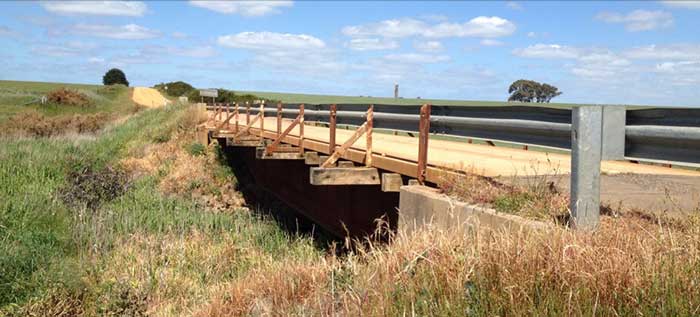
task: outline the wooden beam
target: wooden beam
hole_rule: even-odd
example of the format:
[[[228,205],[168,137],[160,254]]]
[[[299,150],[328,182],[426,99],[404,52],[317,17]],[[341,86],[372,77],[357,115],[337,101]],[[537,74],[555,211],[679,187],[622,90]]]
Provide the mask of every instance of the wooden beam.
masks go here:
[[[372,143],[373,121],[373,105],[370,106],[367,112],[366,125],[367,123],[366,136],[366,147],[365,145],[366,150],[365,167],[372,167]]]
[[[328,168],[312,167],[310,170],[310,181],[312,185],[379,185],[381,182],[377,168],[358,167],[356,168]]]
[[[431,104],[425,104],[420,108],[419,131],[419,144],[417,164],[417,168],[418,182],[422,184],[424,183],[426,176],[426,171],[428,156],[428,145],[430,128],[430,124]]]
[[[336,147],[336,136],[337,114],[337,108],[336,104],[332,104],[330,107],[329,124],[329,133],[330,131],[329,140],[329,153],[333,153],[335,151]]]
[[[318,154],[318,152],[306,152],[305,155],[305,164],[308,165],[317,165],[321,164],[320,158]]]
[[[381,190],[384,192],[399,192],[400,188],[403,184],[403,182],[401,174],[395,173],[383,173],[381,176]]]
[[[320,155],[322,156],[319,156],[320,163],[318,164],[320,165],[327,161],[329,157],[330,156],[324,155]],[[336,165],[336,163],[332,163],[334,164],[329,165],[329,167],[335,167]]]
[[[236,140],[235,142],[233,138],[226,138],[226,144],[227,146],[238,147],[259,147],[260,145],[260,141],[258,140]]]
[[[337,165],[340,168],[351,168],[355,167],[355,166],[354,162],[350,161],[339,161]]]
[[[265,147],[258,146],[256,149],[256,158],[259,159],[283,160],[304,160],[304,156],[299,153],[298,151],[294,152],[285,152],[265,153]]]

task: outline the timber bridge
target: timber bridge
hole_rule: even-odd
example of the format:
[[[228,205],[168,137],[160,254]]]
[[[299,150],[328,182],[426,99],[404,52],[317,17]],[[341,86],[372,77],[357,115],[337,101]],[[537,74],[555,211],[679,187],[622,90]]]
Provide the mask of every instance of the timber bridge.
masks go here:
[[[628,109],[624,106],[583,106],[566,109],[517,105],[478,107],[415,105],[353,105],[261,104],[207,104],[209,119],[201,133],[209,141],[214,140],[243,161],[259,185],[324,229],[338,236],[358,236],[373,232],[377,218],[385,217],[393,227],[414,226],[430,221],[448,226],[467,221],[479,221],[494,224],[522,223],[513,217],[485,208],[463,204],[458,213],[451,202],[440,201],[439,194],[429,189],[451,174],[471,173],[506,183],[546,175],[558,180],[558,186],[571,194],[571,225],[576,228],[589,229],[597,227],[601,203],[620,205],[635,209],[692,211],[700,205],[700,109],[639,108]]]

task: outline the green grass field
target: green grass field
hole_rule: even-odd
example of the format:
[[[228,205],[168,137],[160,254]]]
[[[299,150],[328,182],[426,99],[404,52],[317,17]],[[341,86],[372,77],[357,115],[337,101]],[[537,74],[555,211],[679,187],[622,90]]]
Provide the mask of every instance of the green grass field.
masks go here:
[[[387,97],[346,96],[307,94],[285,93],[250,91],[236,91],[236,93],[245,94],[250,94],[274,100],[291,103],[324,104],[329,104],[333,103],[340,104],[378,104],[401,105],[420,105],[428,103],[435,105],[454,106],[477,107],[516,106],[535,106],[557,108],[570,108],[579,104],[558,103],[540,104],[499,101],[452,100],[438,99],[425,99],[403,98],[396,99]]]
[[[0,81],[0,123],[13,115],[24,112],[35,111],[47,116],[55,116],[78,113],[85,114],[102,112],[113,113],[125,113],[132,109],[133,105],[130,101],[130,89],[122,86],[107,87],[102,85],[94,85],[36,82],[10,81]],[[63,87],[79,91],[87,96],[95,105],[90,107],[81,107],[49,104],[41,105],[38,99],[52,91]]]

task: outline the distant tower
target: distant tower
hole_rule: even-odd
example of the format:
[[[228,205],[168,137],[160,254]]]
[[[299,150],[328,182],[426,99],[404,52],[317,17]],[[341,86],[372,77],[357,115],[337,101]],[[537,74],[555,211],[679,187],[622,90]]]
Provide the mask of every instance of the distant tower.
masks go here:
[[[398,83],[395,83],[394,88],[394,98],[397,99],[399,98],[399,87]]]

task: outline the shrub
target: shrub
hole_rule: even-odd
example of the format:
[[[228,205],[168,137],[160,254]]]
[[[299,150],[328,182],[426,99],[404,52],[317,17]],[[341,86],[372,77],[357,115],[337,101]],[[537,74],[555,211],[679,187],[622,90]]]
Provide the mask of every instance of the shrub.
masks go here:
[[[59,196],[66,205],[80,208],[84,206],[89,209],[95,210],[105,202],[108,202],[124,194],[129,189],[129,183],[127,174],[120,169],[109,167],[98,169],[91,164],[84,164],[78,161],[74,163],[68,176],[68,182],[59,192]]]
[[[103,77],[103,84],[106,85],[122,84],[126,86],[129,86],[129,82],[128,82],[124,73],[124,72],[119,69],[115,68],[114,68],[107,71]]]
[[[86,95],[82,93],[77,91],[64,88],[60,88],[55,90],[48,93],[47,98],[49,102],[54,103],[59,105],[63,105],[85,107],[91,106],[92,104],[90,100]]]
[[[185,82],[181,81],[177,81],[175,82],[162,83],[154,86],[157,89],[165,92],[167,95],[175,97],[186,96],[192,91],[196,89],[189,84]]]

